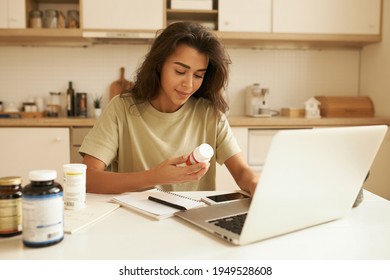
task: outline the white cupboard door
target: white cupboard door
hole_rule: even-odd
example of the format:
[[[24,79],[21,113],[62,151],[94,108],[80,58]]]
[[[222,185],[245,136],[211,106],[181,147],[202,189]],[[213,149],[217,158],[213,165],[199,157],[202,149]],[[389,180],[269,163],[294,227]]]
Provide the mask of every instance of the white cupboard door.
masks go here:
[[[261,171],[266,160],[267,154],[273,138],[275,134],[276,134],[278,130],[270,130],[250,129],[248,133],[248,163],[252,168],[257,171]]]
[[[247,32],[271,32],[271,0],[223,0],[218,3],[218,31]]]
[[[0,0],[0,28],[26,28],[26,0]]]
[[[24,185],[28,183],[28,174],[31,170],[46,169],[52,169],[57,171],[57,182],[62,183],[62,165],[70,162],[70,145],[69,128],[0,128],[0,150],[1,158],[0,177],[7,176],[22,176]]]
[[[9,15],[8,16],[8,20],[9,28],[25,28],[27,27],[26,22],[26,1],[24,0],[9,0],[8,3],[8,11]]]
[[[163,28],[163,0],[82,0],[82,11],[83,29],[122,30],[155,30]]]
[[[273,0],[273,32],[280,33],[303,33],[326,34],[343,34],[376,35],[380,34],[381,14],[381,0],[284,0]]]

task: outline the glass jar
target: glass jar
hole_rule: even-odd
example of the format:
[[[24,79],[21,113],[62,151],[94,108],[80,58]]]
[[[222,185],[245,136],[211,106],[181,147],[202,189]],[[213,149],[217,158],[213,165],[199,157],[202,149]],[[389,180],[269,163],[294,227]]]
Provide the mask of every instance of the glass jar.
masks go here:
[[[30,27],[33,28],[42,28],[43,26],[43,12],[39,10],[34,10],[30,11]]]
[[[23,190],[22,205],[23,217],[22,221],[23,229],[23,244],[29,247],[43,247],[56,244],[63,240],[64,236],[64,214],[63,189],[61,185],[55,182],[58,173],[54,170],[36,170],[30,172],[29,175],[30,184],[26,185]]]
[[[22,181],[21,177],[13,176],[8,177],[4,177],[0,178],[0,237],[9,237],[21,234],[22,230],[22,189],[21,185]]]
[[[58,16],[59,14],[57,10],[51,9],[49,10],[45,10],[44,21],[44,27],[47,28],[57,28],[58,26]]]
[[[71,10],[67,11],[67,22],[66,27],[69,28],[79,28],[79,11],[75,10]]]
[[[49,101],[47,105],[47,117],[59,117],[61,110],[61,103],[60,98],[61,92],[50,92],[50,97]]]

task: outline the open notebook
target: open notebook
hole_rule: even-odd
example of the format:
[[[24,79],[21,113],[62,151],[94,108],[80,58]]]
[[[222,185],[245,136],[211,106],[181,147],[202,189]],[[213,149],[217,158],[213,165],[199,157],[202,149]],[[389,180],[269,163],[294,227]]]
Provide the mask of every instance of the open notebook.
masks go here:
[[[158,188],[155,188],[150,190],[139,192],[133,192],[118,196],[114,197],[112,201],[119,204],[124,207],[132,209],[142,213],[159,220],[167,218],[173,216],[177,212],[182,210],[186,210],[204,206],[206,204],[198,200],[193,199],[189,197],[183,196],[176,193],[168,192]]]

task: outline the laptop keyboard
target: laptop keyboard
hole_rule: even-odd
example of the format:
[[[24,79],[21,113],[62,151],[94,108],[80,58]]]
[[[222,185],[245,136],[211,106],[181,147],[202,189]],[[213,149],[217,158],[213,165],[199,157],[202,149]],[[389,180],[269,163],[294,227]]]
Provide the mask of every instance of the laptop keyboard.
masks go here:
[[[221,218],[216,219],[214,220],[210,220],[209,223],[211,223],[222,228],[237,234],[241,234],[242,229],[246,218],[247,217],[247,213],[243,213],[245,214],[238,214],[238,215]]]

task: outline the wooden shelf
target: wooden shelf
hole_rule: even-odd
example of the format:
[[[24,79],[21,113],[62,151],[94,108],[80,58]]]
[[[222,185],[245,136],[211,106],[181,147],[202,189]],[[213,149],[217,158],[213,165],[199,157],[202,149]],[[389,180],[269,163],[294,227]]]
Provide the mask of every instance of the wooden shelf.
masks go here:
[[[287,44],[294,46],[309,47],[361,47],[370,44],[381,42],[381,35],[351,35],[297,34],[271,33],[241,32],[224,32],[214,31],[224,42],[227,45],[233,45],[247,47],[269,47],[284,46]],[[66,45],[87,46],[92,44],[96,41],[91,38],[83,38],[83,29],[29,29],[0,29],[0,45]],[[142,35],[146,32],[140,32],[140,36],[134,36],[138,32],[134,31],[133,37],[129,36],[128,39],[126,36],[114,38],[106,38],[105,42],[110,44],[110,40],[116,41],[120,39],[122,44],[132,44],[136,40],[143,40]],[[143,38],[150,43],[150,33],[147,38]],[[127,31],[120,31],[125,34]]]
[[[271,46],[269,47],[280,45],[284,46],[288,44],[295,46],[308,47],[361,47],[370,44],[381,42],[381,35],[350,35],[328,34],[298,34],[276,33],[266,33],[244,32],[223,32],[215,31],[218,36],[228,45],[253,46],[251,47],[262,46]]]
[[[86,45],[90,44],[87,39],[83,38],[81,29],[49,29],[45,28],[37,29],[28,28],[26,29],[0,29],[0,45],[64,45],[75,45],[77,46],[82,45]]]

